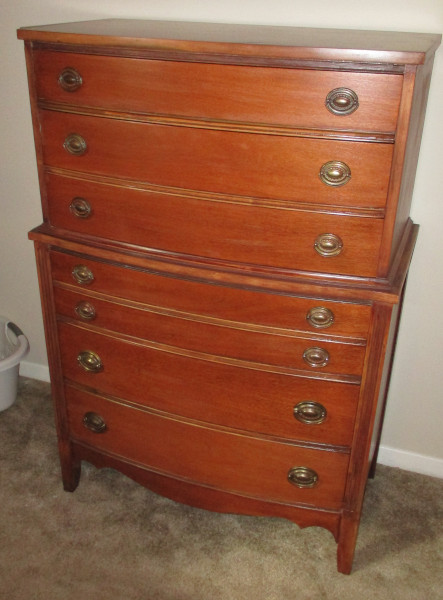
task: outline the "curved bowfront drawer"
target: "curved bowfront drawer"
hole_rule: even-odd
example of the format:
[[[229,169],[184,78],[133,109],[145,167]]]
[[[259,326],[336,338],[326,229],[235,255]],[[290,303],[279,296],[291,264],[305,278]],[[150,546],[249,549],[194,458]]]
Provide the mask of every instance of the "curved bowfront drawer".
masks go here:
[[[109,401],[100,396],[86,393],[66,387],[71,438],[169,475],[232,492],[254,497],[295,504],[300,503],[338,509],[342,503],[349,455],[345,453],[310,449],[207,427],[132,408],[120,403]],[[300,473],[299,481],[302,486],[291,484],[288,476],[302,466],[306,471]]]
[[[255,67],[123,58],[44,51],[36,51],[37,95],[41,100],[127,112],[149,113],[186,117],[318,128],[395,132],[402,80],[398,75]]]
[[[352,439],[354,422],[360,387],[355,384],[312,379],[288,374],[279,370],[260,370],[260,365],[242,364],[212,356],[206,360],[177,350],[152,348],[92,332],[85,331],[64,323],[59,323],[63,376],[74,383],[145,406],[170,413],[242,430],[255,431],[290,439],[297,439],[337,445],[350,446]],[[315,415],[324,408],[324,413]]]
[[[235,204],[226,200],[212,201],[210,197],[202,198],[126,188],[48,174],[47,179],[49,220],[52,226],[84,234],[189,255],[202,256],[222,260],[275,267],[361,276],[376,276],[383,224],[383,219],[299,210],[288,207],[273,208],[249,202]],[[340,245],[336,253],[329,247],[323,248],[319,245],[324,234],[335,235]]]
[[[314,373],[332,372],[361,376],[365,352],[365,344],[330,342],[327,337],[301,337],[296,334],[239,323],[238,324],[208,321],[196,315],[173,316],[169,313],[154,309],[136,309],[117,302],[110,302],[86,296],[76,297],[69,296],[64,290],[57,290],[57,307],[60,313],[86,324],[153,342],[175,347],[184,352],[189,350],[219,356],[260,363],[298,369],[308,369]]]
[[[338,206],[384,207],[386,202],[393,148],[392,144],[335,141],[323,139],[309,139],[287,136],[212,130],[200,128],[161,125],[40,110],[43,144],[43,161],[47,166],[145,182],[182,189],[263,198],[280,199],[307,203]]]
[[[86,256],[71,254],[53,250],[50,254],[53,280],[59,285],[75,287],[82,294],[102,294],[126,301],[131,301],[168,310],[187,313],[191,317],[202,317],[234,323],[246,323],[320,334],[324,333],[330,336],[347,336],[366,339],[371,313],[371,305],[328,301],[321,298],[300,298],[204,283],[160,275],[127,266],[114,264],[92,259]]]

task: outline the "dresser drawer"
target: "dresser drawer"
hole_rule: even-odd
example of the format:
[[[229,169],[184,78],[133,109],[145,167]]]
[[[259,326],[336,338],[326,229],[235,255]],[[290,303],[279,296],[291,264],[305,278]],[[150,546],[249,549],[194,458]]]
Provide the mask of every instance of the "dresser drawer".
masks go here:
[[[383,207],[386,202],[393,148],[393,144],[338,141],[300,138],[296,137],[210,130],[190,127],[175,127],[64,113],[40,110],[43,142],[43,159],[45,164],[54,167],[147,182],[152,184],[192,190],[331,205],[373,207]],[[319,175],[323,167],[326,172],[326,179],[334,184],[322,182]],[[73,152],[85,152],[75,156],[63,146],[68,145]],[[82,136],[68,144],[72,134]],[[342,164],[338,169],[330,165],[338,161]],[[346,175],[350,169],[350,180]],[[342,186],[335,184],[343,180]]]
[[[273,208],[249,202],[234,204],[223,200],[216,201],[121,187],[55,175],[47,175],[49,219],[52,226],[80,233],[178,253],[190,254],[230,261],[312,271],[319,271],[372,277],[376,275],[383,224],[383,219],[303,211],[288,207]],[[324,233],[334,233],[341,244],[338,255],[329,256],[316,250],[316,242]]]
[[[50,251],[53,280],[58,284],[75,287],[79,293],[90,294],[100,293],[129,301],[139,302],[155,307],[188,313],[189,319],[198,315],[229,322],[254,324],[313,333],[324,333],[330,336],[348,336],[365,339],[367,334],[371,313],[371,306],[366,304],[356,304],[349,302],[335,302],[322,299],[301,298],[261,292],[158,275],[122,264],[118,265],[91,259],[86,256],[54,251]],[[79,271],[87,276],[79,281],[73,274]]]
[[[391,132],[395,131],[403,77],[397,75],[288,69],[151,60],[146,60],[44,51],[34,53],[37,79],[37,94],[41,100],[127,112],[148,113],[210,119],[318,128],[352,129]],[[345,113],[353,108],[352,95],[343,97],[345,114],[335,114],[325,107],[328,94],[339,88],[350,90],[357,96],[358,108],[350,114]]]
[[[286,438],[316,441],[327,444],[350,445],[360,387],[354,383],[332,382],[296,376],[283,369],[260,369],[260,365],[209,356],[205,359],[176,349],[175,353],[164,348],[152,348],[118,340],[60,323],[59,332],[63,373],[67,380],[135,403],[171,413],[239,429],[266,433]],[[307,411],[322,412],[321,406],[327,411],[324,417],[308,423],[303,418]],[[80,364],[79,355],[86,351],[93,354],[86,363],[91,369],[97,363],[97,371],[84,369],[85,354]],[[314,402],[315,406],[299,406],[299,418],[294,418],[294,407],[307,402]]]
[[[198,316],[180,318],[154,310],[139,310],[115,303],[84,297],[71,306],[67,316],[74,314],[76,308],[83,315],[82,308],[86,307],[86,318],[82,324],[92,324],[93,328],[102,328],[152,342],[176,347],[185,351],[189,350],[224,357],[297,369],[309,369],[316,372],[340,373],[361,376],[366,348],[364,343],[332,342],[326,337],[301,337],[292,333],[254,327],[248,324],[210,323]],[[96,313],[96,319],[90,321],[91,310]]]
[[[337,509],[342,503],[349,456],[345,453],[303,448],[287,443],[280,443],[257,437],[244,436],[179,420],[132,408],[120,403],[108,401],[98,395],[81,392],[67,387],[66,392],[68,406],[70,433],[73,439],[145,466],[158,472],[227,491],[278,502],[299,503]],[[314,471],[318,477],[317,483],[311,488],[299,488],[287,481],[289,472],[296,467],[306,467]],[[90,430],[83,424],[87,414],[86,421],[94,426],[106,426],[100,434]]]

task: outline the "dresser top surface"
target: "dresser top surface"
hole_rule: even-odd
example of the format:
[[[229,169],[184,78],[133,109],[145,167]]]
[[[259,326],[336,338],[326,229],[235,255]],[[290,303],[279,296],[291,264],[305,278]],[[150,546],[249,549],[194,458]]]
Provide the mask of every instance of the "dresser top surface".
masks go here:
[[[27,27],[18,30],[18,39],[45,43],[74,44],[97,46],[114,46],[129,48],[196,53],[215,53],[302,60],[356,61],[407,64],[422,64],[435,52],[441,41],[441,35],[429,33],[414,33],[342,29],[318,29],[282,26],[242,25],[235,24],[117,19],[98,20]]]

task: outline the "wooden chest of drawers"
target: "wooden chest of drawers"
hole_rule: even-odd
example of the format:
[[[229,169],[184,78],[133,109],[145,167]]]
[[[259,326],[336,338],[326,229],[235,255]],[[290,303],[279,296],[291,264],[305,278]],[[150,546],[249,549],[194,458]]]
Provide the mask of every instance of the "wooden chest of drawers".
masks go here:
[[[17,36],[25,41],[44,223],[29,234],[36,247],[64,486],[72,492],[78,484],[81,461],[115,468],[157,492],[182,502],[213,510],[289,518],[301,526],[319,525],[330,530],[338,543],[338,569],[350,573],[367,476],[373,474],[403,288],[417,231],[408,216],[433,57],[441,36],[179,23],[110,20],[20,29]]]

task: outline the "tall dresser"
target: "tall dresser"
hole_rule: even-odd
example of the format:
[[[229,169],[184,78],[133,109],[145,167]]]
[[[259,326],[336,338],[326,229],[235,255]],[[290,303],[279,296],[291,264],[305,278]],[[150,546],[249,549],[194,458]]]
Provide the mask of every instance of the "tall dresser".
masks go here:
[[[417,233],[409,212],[433,57],[441,36],[434,35],[147,21],[105,20],[19,29],[18,37],[25,41],[30,93],[44,223],[29,233],[36,250],[64,487],[72,492],[78,484],[82,461],[116,469],[158,493],[184,503],[216,511],[284,517],[302,526],[321,526],[331,531],[338,544],[338,570],[350,573],[367,477],[373,476],[404,284]]]

